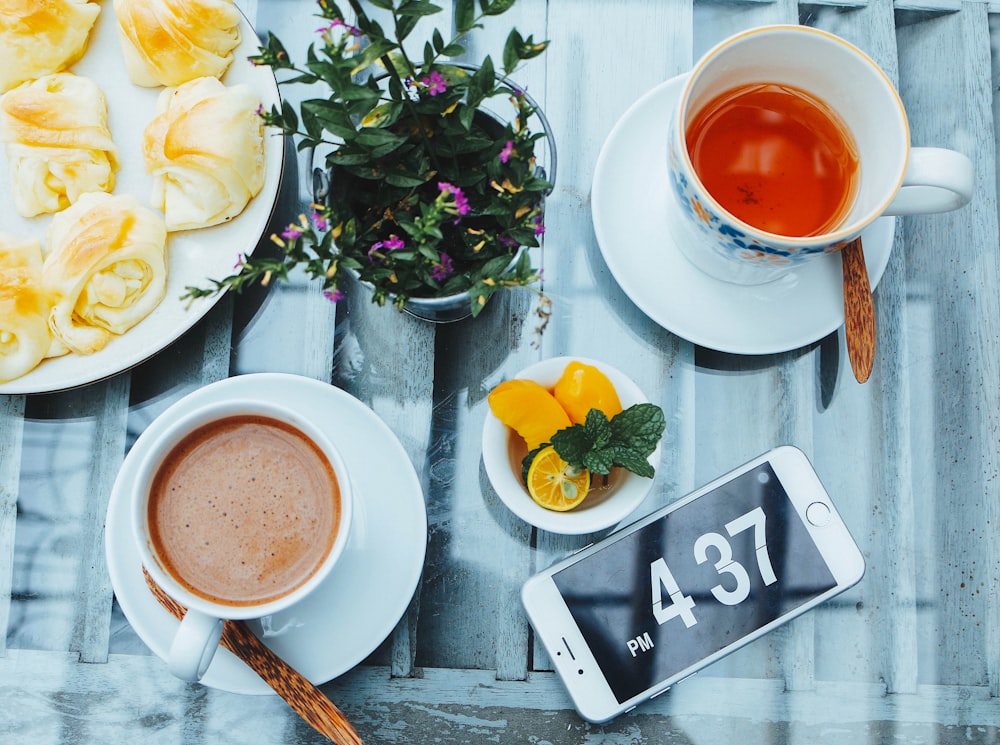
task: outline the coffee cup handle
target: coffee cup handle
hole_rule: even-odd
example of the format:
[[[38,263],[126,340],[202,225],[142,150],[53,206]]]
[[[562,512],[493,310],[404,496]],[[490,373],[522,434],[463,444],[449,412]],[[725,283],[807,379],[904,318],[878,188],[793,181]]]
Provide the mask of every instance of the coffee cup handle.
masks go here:
[[[209,666],[219,645],[225,621],[189,608],[182,620],[171,645],[168,658],[168,668],[173,675],[188,682],[197,682],[203,677]]]
[[[974,180],[974,167],[972,161],[965,155],[949,149],[929,147],[913,147],[910,152],[908,163],[901,187],[883,214],[901,216],[945,212],[960,208],[972,199]]]

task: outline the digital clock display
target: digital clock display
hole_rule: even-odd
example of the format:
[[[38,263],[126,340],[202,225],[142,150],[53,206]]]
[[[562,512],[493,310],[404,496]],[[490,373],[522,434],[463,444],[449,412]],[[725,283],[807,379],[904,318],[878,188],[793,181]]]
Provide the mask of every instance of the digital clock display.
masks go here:
[[[834,587],[836,581],[770,465],[764,463],[553,575],[553,580],[620,704],[685,669]]]

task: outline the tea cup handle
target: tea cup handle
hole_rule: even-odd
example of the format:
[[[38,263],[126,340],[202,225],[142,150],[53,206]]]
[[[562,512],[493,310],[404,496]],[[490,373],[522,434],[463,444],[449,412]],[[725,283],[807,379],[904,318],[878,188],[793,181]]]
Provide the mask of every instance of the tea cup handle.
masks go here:
[[[197,682],[203,677],[209,666],[219,645],[225,621],[189,608],[182,620],[171,645],[168,658],[168,668],[173,675],[188,682]]]
[[[883,214],[901,216],[945,212],[960,208],[972,199],[974,180],[974,167],[972,161],[965,155],[949,149],[929,147],[913,147],[911,151],[901,187]]]

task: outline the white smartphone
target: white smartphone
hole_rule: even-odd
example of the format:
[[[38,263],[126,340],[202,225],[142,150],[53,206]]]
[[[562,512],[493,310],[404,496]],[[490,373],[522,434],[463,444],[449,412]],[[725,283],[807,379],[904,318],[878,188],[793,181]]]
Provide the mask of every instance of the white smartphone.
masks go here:
[[[522,588],[522,600],[530,622],[583,719],[602,723],[661,693],[698,670],[858,583],[866,566],[861,553],[804,453],[785,445],[764,454],[668,506],[529,578]]]

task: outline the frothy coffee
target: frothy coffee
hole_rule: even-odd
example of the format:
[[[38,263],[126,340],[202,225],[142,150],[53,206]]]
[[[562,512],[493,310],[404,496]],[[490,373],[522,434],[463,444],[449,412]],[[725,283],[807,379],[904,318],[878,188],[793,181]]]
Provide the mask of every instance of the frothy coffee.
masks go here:
[[[168,454],[153,480],[148,507],[149,530],[153,551],[165,570],[195,595],[226,605],[247,605],[265,603],[287,595],[307,581],[323,563],[335,541],[340,520],[340,490],[331,464],[317,445],[292,426],[268,417],[242,415],[227,417],[204,426],[189,434]]]

